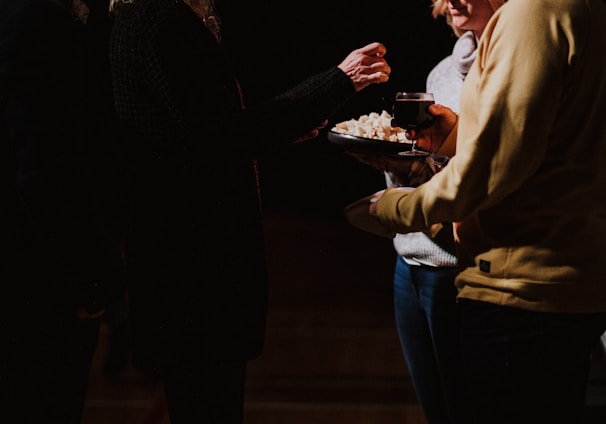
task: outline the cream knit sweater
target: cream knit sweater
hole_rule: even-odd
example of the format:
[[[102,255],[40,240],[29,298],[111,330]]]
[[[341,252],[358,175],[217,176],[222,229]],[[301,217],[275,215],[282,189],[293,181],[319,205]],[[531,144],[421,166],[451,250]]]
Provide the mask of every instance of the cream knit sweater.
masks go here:
[[[428,92],[433,93],[436,103],[442,104],[457,112],[459,111],[460,95],[463,82],[476,56],[476,43],[474,33],[466,32],[455,43],[452,53],[437,64],[428,75],[426,87]],[[415,232],[406,234],[396,234],[393,241],[394,247],[398,254],[408,263],[412,265],[423,265],[435,267],[456,267],[457,260],[453,242],[444,238],[452,236],[446,233],[436,241],[422,232]],[[396,185],[390,174],[386,172],[386,180],[388,188]]]

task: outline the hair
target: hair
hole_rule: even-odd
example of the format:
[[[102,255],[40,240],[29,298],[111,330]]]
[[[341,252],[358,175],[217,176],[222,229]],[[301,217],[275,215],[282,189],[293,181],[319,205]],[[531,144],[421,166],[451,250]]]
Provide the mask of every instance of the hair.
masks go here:
[[[449,12],[448,7],[448,0],[432,0],[432,16],[436,19],[440,17],[440,16],[444,16],[446,21],[448,25],[452,28],[455,35],[460,36],[465,32],[463,31],[452,24],[452,18]],[[506,0],[486,0],[491,7],[494,12],[508,1]]]

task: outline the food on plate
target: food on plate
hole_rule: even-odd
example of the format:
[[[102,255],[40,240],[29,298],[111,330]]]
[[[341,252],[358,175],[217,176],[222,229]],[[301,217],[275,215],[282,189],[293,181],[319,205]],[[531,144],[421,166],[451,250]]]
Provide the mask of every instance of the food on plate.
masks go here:
[[[400,127],[391,127],[392,116],[384,110],[380,114],[376,112],[372,112],[361,116],[357,119],[352,119],[337,123],[332,129],[332,131],[359,137],[386,141],[404,143],[412,143],[405,135],[405,130]]]

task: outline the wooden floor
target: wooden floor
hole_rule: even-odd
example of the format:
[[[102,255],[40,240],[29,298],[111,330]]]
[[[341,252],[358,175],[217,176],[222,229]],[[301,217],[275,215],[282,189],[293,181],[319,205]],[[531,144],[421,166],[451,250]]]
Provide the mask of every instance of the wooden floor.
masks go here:
[[[316,219],[293,213],[269,213],[267,221],[268,254],[270,273],[270,305],[265,352],[262,357],[250,363],[246,395],[245,424],[420,424],[425,423],[410,383],[393,322],[391,279],[394,255],[390,240],[364,233],[349,226],[340,217]],[[110,377],[103,372],[109,346],[109,328],[104,325],[100,345],[92,372],[88,399],[82,424],[169,424],[161,389],[157,383],[129,367]],[[606,424],[606,373],[603,368],[605,363],[601,358],[592,372],[592,385],[588,398],[590,413],[586,424]]]
[[[247,383],[245,424],[290,423],[346,423],[421,424],[423,419],[410,384],[394,326],[391,287],[391,273],[395,257],[390,240],[364,233],[350,226],[339,216],[332,218],[313,218],[293,213],[269,213],[266,222],[270,276],[270,304],[265,351],[262,357],[250,363]],[[104,375],[103,369],[108,350],[109,328],[104,325],[99,349],[93,369],[83,424],[168,424],[161,391],[158,384],[130,368],[112,376]]]

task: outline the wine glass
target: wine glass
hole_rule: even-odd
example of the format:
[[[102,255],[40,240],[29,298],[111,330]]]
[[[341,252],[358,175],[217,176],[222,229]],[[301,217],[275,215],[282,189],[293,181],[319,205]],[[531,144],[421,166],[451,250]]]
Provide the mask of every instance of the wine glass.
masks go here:
[[[400,127],[405,129],[418,131],[430,127],[436,118],[428,112],[428,107],[434,103],[434,98],[432,93],[422,92],[397,92],[395,98],[393,105],[393,118],[391,123],[392,127]],[[412,142],[412,149],[409,151],[400,152],[399,155],[410,156],[424,156],[430,153],[416,149],[416,138]]]

